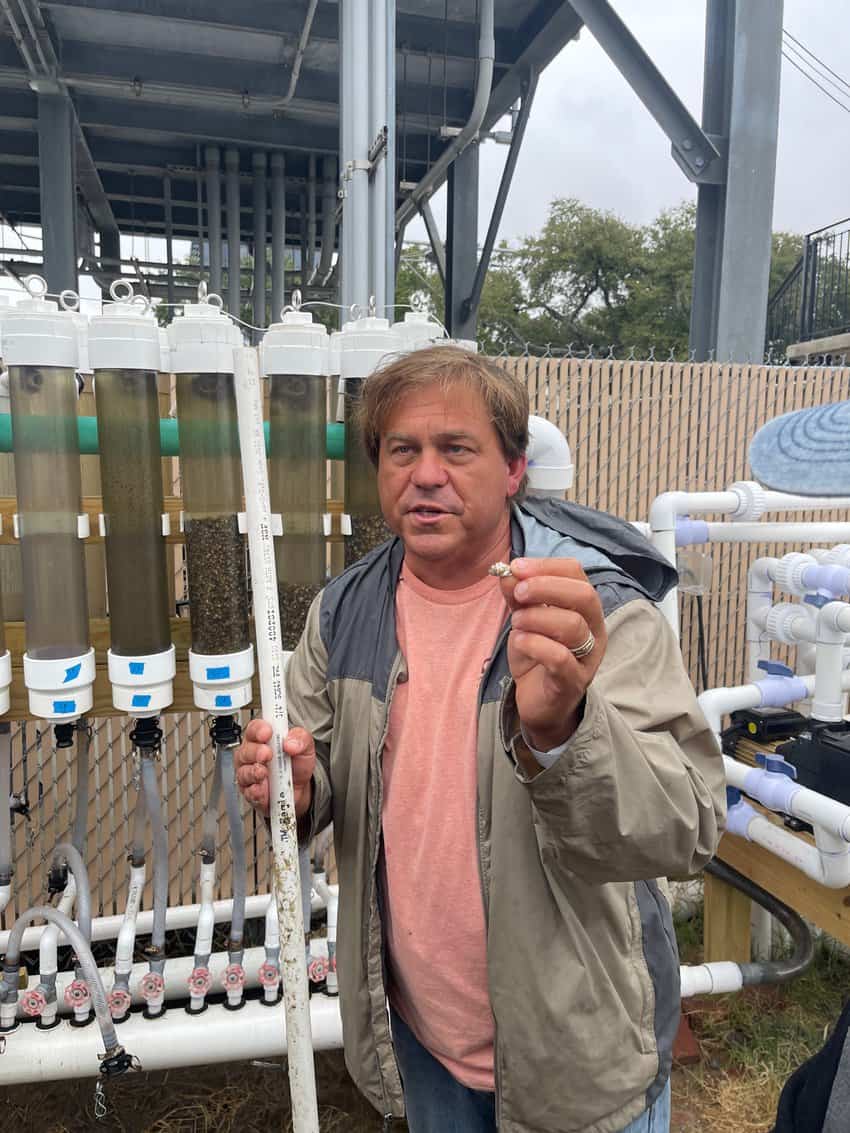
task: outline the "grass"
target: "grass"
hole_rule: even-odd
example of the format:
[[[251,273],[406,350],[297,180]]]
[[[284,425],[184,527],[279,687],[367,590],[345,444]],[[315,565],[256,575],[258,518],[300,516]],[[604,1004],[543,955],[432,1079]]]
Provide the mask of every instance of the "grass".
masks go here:
[[[678,1133],[765,1133],[772,1128],[780,1090],[792,1072],[823,1045],[850,993],[850,961],[821,941],[817,943],[814,962],[805,974],[789,984],[748,989],[733,995],[688,1000],[683,1006],[704,1058],[697,1067],[677,1069],[674,1081],[676,1120],[672,1128]],[[701,961],[701,916],[676,926],[683,962]]]

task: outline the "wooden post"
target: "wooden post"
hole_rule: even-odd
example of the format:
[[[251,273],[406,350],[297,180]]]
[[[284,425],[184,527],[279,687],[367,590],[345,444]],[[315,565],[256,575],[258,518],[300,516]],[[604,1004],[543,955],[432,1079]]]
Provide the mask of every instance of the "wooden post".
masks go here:
[[[737,890],[707,873],[704,876],[704,961],[708,963],[718,961],[750,962],[750,957],[750,900]]]

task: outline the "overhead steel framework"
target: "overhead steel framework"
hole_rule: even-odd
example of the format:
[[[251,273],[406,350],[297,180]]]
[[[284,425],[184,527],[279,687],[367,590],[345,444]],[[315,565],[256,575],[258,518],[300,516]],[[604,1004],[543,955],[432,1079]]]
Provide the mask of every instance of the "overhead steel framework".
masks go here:
[[[54,291],[74,284],[81,269],[105,285],[122,270],[142,276],[152,295],[175,301],[188,296],[191,268],[174,264],[174,240],[192,240],[200,273],[236,307],[250,304],[254,322],[265,323],[294,284],[350,304],[392,305],[398,250],[409,220],[422,214],[446,285],[446,321],[456,337],[473,338],[482,287],[541,70],[586,26],[670,138],[673,156],[699,192],[692,341],[699,356],[755,354],[763,336],[776,142],[782,3],[708,0],[703,125],[694,120],[607,0],[290,0],[0,0],[0,216],[14,226],[42,225],[44,270]],[[478,144],[509,111],[513,119],[506,165],[480,259],[478,255]],[[167,249],[163,264],[121,261],[120,234],[160,237]],[[443,243],[428,202],[448,180],[448,222]],[[12,272],[31,270],[29,259],[4,248],[0,256]]]

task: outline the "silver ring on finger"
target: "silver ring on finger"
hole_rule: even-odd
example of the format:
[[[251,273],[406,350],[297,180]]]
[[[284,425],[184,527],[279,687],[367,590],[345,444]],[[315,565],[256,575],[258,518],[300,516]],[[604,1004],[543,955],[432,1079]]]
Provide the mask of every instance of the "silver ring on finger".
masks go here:
[[[579,660],[589,655],[595,647],[596,641],[592,632],[588,631],[588,635],[585,641],[575,648],[570,648],[570,652]]]

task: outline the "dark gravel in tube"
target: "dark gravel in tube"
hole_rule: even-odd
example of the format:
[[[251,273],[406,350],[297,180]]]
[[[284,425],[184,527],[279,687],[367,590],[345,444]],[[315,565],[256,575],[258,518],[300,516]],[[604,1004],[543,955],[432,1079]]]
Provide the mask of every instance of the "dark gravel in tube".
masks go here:
[[[351,516],[352,534],[345,538],[345,567],[350,566],[376,547],[392,537],[392,533],[386,524],[382,515]]]
[[[222,655],[241,651],[249,646],[247,585],[244,540],[238,529],[238,519],[236,514],[212,517],[186,519],[185,524],[192,644],[193,652],[208,655]]]
[[[282,640],[284,650],[294,650],[303,631],[311,603],[323,586],[315,584],[300,584],[279,582],[278,587]]]

